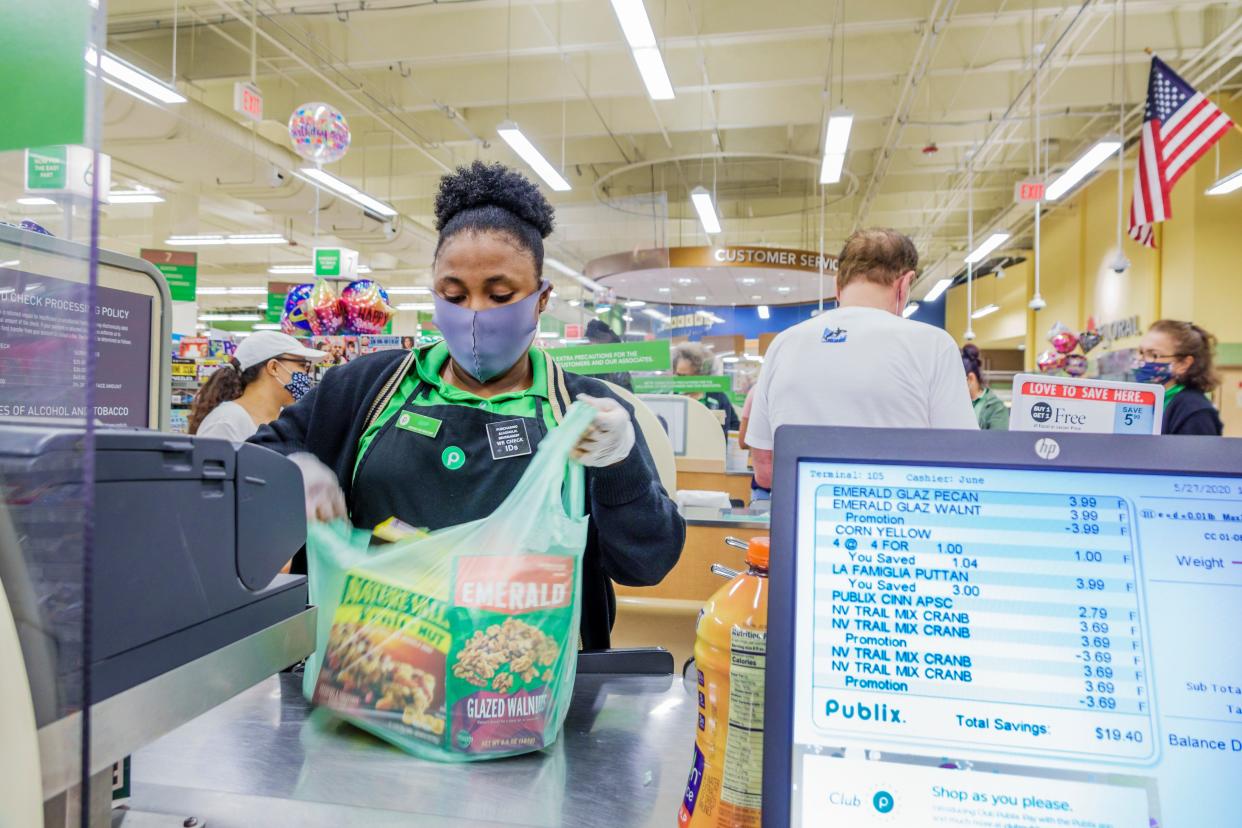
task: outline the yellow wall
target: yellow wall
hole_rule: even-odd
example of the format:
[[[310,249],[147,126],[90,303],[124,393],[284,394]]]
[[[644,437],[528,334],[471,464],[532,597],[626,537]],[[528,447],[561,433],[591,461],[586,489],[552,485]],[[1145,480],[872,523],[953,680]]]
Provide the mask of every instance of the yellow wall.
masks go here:
[[[975,322],[976,342],[983,348],[1012,347],[1030,330],[1026,358],[1029,369],[1037,353],[1047,348],[1047,331],[1058,321],[1080,332],[1090,316],[1101,324],[1137,315],[1143,330],[1161,316],[1193,320],[1215,334],[1222,343],[1242,343],[1242,189],[1226,196],[1207,197],[1204,192],[1216,178],[1215,148],[1198,161],[1176,184],[1172,198],[1172,218],[1156,228],[1158,249],[1150,251],[1124,236],[1122,248],[1131,265],[1124,274],[1115,274],[1108,265],[1116,255],[1116,167],[1107,170],[1041,221],[1041,292],[1048,306],[1037,314],[1026,310],[1033,283],[1031,253],[1027,250],[1028,263],[1006,271],[1006,278],[998,283],[989,275],[975,283],[975,308],[996,300],[1002,310]],[[947,294],[946,327],[960,343],[965,327],[966,287],[958,285]],[[1219,142],[1221,176],[1242,167],[1242,134],[1233,131]],[[1126,154],[1123,170],[1127,216],[1134,172],[1136,145]],[[1242,103],[1219,102],[1236,122],[1242,123]],[[1118,340],[1114,348],[1134,347],[1137,338]],[[1225,348],[1228,353],[1239,353],[1239,348]]]

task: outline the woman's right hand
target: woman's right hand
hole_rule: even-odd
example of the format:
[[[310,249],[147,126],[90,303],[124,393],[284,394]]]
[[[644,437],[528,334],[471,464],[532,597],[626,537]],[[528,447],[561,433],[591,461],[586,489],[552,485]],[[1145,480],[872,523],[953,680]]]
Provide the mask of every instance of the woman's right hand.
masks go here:
[[[328,522],[347,516],[345,497],[335,474],[313,454],[302,452],[289,455],[289,459],[299,467],[303,477],[307,520],[312,521]]]

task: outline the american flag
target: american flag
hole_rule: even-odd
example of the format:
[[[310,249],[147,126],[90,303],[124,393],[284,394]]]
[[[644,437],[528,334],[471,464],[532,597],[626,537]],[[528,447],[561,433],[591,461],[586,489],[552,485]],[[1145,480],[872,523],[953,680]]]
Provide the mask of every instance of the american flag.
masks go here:
[[[1153,56],[1130,214],[1129,236],[1149,247],[1154,247],[1153,225],[1171,217],[1170,196],[1174,184],[1203,154],[1233,126],[1232,121],[1203,94],[1199,93],[1158,58]]]

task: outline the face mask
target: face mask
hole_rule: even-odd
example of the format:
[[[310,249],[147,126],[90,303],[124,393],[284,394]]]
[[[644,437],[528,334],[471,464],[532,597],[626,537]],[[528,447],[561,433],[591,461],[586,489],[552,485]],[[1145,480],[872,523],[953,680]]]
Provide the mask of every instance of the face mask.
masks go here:
[[[290,373],[290,381],[283,386],[292,397],[295,402],[299,400],[307,394],[313,387],[312,381],[309,375],[304,372],[298,371]]]
[[[456,363],[478,381],[486,382],[506,372],[528,351],[538,329],[538,303],[549,286],[548,282],[542,281],[539,289],[521,301],[482,311],[474,311],[446,300],[434,293],[434,322],[444,337],[450,354]]]
[[[1135,381],[1142,383],[1148,383],[1163,384],[1172,378],[1172,363],[1142,362],[1134,370]]]

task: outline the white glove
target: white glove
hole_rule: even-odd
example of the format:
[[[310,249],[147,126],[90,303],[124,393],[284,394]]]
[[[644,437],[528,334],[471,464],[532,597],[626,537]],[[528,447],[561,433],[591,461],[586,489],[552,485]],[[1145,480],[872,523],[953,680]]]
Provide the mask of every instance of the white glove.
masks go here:
[[[313,454],[302,452],[289,455],[289,459],[299,467],[303,477],[307,520],[312,521],[328,522],[335,519],[346,517],[347,513],[345,498],[335,474]]]
[[[572,452],[572,456],[584,466],[597,467],[611,466],[626,459],[635,444],[635,432],[629,413],[617,402],[610,398],[600,398],[579,394],[577,400],[595,408],[598,412],[591,426],[584,434]]]

